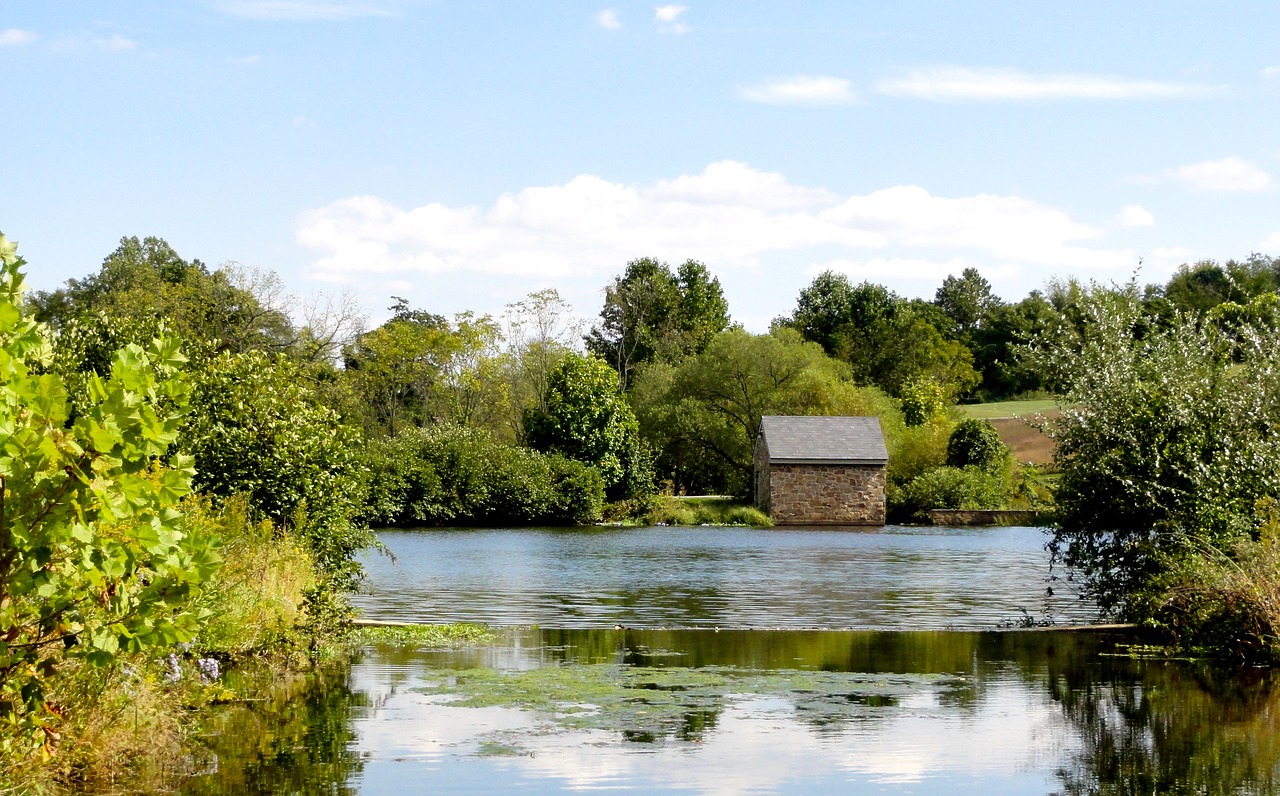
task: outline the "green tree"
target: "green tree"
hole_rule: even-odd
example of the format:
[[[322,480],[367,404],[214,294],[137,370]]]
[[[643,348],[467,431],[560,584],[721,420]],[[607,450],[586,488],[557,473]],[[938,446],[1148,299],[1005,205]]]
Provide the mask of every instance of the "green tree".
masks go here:
[[[600,313],[600,321],[585,338],[588,350],[610,363],[620,377],[620,386],[625,392],[636,368],[646,362],[655,361],[671,364],[703,350],[713,336],[729,326],[728,309],[718,280],[710,274],[705,265],[692,260],[686,261],[674,274],[666,263],[650,258],[642,258],[628,263],[624,274],[615,278],[605,291],[605,304]]]
[[[344,361],[350,385],[363,399],[369,415],[366,427],[371,433],[397,434],[403,428],[444,421],[459,423],[497,423],[503,401],[491,393],[498,373],[490,368],[497,351],[500,329],[489,316],[476,317],[469,312],[457,315],[452,323],[440,316],[409,308],[404,299],[398,299],[392,319],[376,329],[361,335],[344,351]]]
[[[990,283],[973,267],[964,269],[960,277],[949,275],[935,293],[934,304],[943,310],[954,322],[962,340],[967,343],[984,324],[990,313],[1003,304],[992,291]]]
[[[979,377],[972,367],[972,354],[961,342],[945,338],[923,314],[913,309],[912,305],[883,286],[867,283],[854,286],[841,274],[825,271],[801,292],[792,316],[780,322],[797,330],[807,339],[817,343],[830,355],[849,363],[856,382],[878,386],[894,396],[901,396],[907,388],[926,380],[938,385],[949,400],[965,393],[977,383]]]
[[[618,376],[606,362],[596,357],[571,354],[563,359],[549,377],[544,409],[532,409],[526,414],[525,433],[531,447],[544,452],[555,453],[592,465],[602,474],[609,499],[630,498],[650,494],[653,490],[651,457],[641,440],[635,415],[618,390]]]
[[[212,271],[198,260],[186,261],[163,239],[128,237],[104,260],[98,273],[81,280],[69,280],[65,288],[31,297],[37,319],[59,330],[73,322],[92,325],[100,323],[120,324],[146,331],[154,324],[163,322],[199,353],[255,349],[287,350],[295,339],[291,323],[283,309],[266,304],[251,291],[239,285],[236,273],[226,268]]]
[[[0,234],[0,514],[0,751],[16,760],[50,750],[59,711],[47,701],[53,679],[70,666],[109,667],[123,654],[190,641],[199,619],[189,602],[219,562],[213,540],[186,532],[176,505],[191,490],[191,457],[170,454],[186,411],[187,387],[179,372],[184,359],[174,338],[125,347],[113,358],[108,376],[88,379],[89,398],[79,416],[72,421],[65,386],[56,373],[37,373],[49,350],[40,325],[22,315],[22,265],[15,246]]]
[[[1071,570],[1104,611],[1128,618],[1151,615],[1150,587],[1161,574],[1192,551],[1214,549],[1228,555],[1237,543],[1257,539],[1262,522],[1254,510],[1259,500],[1280,493],[1280,444],[1273,430],[1280,426],[1280,336],[1269,326],[1237,329],[1232,335],[1179,313],[1168,326],[1152,326],[1135,283],[1114,290],[1095,288],[1077,302],[1084,321],[1081,336],[1057,338],[1035,355],[1039,366],[1065,387],[1061,417],[1047,428],[1056,443],[1055,462],[1062,472],[1055,498],[1055,527],[1051,548],[1057,560]]]

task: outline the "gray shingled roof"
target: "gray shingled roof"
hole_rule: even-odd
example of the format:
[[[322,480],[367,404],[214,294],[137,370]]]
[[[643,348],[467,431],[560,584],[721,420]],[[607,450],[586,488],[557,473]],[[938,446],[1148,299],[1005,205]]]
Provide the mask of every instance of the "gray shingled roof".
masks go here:
[[[886,464],[888,455],[878,418],[857,416],[764,416],[761,423],[761,432],[769,453],[769,460],[774,463],[841,463]]]

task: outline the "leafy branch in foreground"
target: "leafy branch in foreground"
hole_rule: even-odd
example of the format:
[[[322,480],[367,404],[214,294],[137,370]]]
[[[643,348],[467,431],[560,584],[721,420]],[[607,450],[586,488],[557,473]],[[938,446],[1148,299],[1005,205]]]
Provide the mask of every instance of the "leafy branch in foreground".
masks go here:
[[[116,353],[108,378],[90,377],[83,409],[73,420],[62,378],[38,371],[50,352],[42,327],[22,314],[23,264],[13,244],[0,234],[0,730],[0,755],[48,754],[58,737],[57,718],[63,708],[48,701],[49,684],[59,671],[73,666],[109,667],[121,655],[190,640],[200,618],[184,604],[216,567],[220,558],[212,540],[186,533],[176,504],[191,490],[192,459],[168,455],[186,411],[187,386],[178,373],[184,359],[174,338],[156,340],[146,349],[133,344]]]

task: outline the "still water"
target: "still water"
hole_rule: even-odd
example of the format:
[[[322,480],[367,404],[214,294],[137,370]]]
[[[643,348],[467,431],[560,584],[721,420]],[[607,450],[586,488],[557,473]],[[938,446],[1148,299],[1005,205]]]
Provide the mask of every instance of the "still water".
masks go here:
[[[713,794],[904,793],[1280,793],[1280,677],[1266,670],[1221,669],[1129,657],[1126,633],[990,629],[1023,609],[1040,613],[1045,572],[1039,532],[1029,528],[960,531],[891,528],[879,533],[652,529],[624,531],[440,531],[383,534],[400,563],[375,562],[363,609],[370,616],[428,621],[479,620],[501,625],[491,642],[456,651],[376,646],[304,690],[227,711],[185,793],[530,793],[596,792]],[[1081,607],[1069,604],[1053,609],[1070,616]],[[927,599],[932,613],[906,603]],[[859,630],[804,629],[822,625]]]
[[[1059,624],[1089,621],[1093,610],[1076,599],[1068,584],[1051,581],[1043,531],[1035,528],[951,528],[890,526],[872,530],[824,530],[672,527],[567,529],[387,531],[380,538],[397,559],[372,555],[366,562],[369,578],[368,593],[356,597],[356,604],[369,619],[427,622],[471,621],[497,625],[536,625],[559,627],[712,627],[733,628],[986,629],[1048,615]]]

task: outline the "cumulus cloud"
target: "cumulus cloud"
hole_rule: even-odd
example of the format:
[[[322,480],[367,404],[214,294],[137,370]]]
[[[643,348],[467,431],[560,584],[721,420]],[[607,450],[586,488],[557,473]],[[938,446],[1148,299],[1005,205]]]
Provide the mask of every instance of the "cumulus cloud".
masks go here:
[[[596,21],[599,26],[608,30],[619,30],[622,26],[617,13],[615,9],[606,9],[600,11],[596,16]]]
[[[386,16],[391,13],[386,3],[366,0],[219,0],[214,5],[218,10],[231,16],[256,20],[342,20],[362,17]]]
[[[827,76],[796,76],[739,88],[739,95],[748,100],[767,104],[823,106],[849,104],[855,102],[857,98],[852,89],[851,81],[845,79]]]
[[[1119,221],[1123,226],[1130,227],[1144,227],[1155,226],[1155,218],[1151,213],[1139,205],[1134,204],[1124,207],[1119,216]]]
[[[1261,72],[1262,76],[1266,78],[1272,78],[1280,75],[1280,65],[1276,66],[1265,67]]]
[[[29,31],[13,28],[0,31],[0,46],[12,46],[31,43],[35,41],[38,37],[35,33]]]
[[[680,16],[688,9],[684,6],[674,4],[655,7],[655,19],[659,24],[659,31],[667,33],[682,34],[691,31],[690,27],[679,21]]]
[[[1274,183],[1270,175],[1250,162],[1234,156],[1216,160],[1211,160],[1167,170],[1165,176],[1188,185],[1195,190],[1217,192],[1254,192],[1268,190],[1274,187]]]
[[[917,186],[894,186],[862,195],[842,196],[825,189],[791,184],[783,175],[726,160],[694,173],[643,185],[626,185],[583,174],[561,185],[533,187],[502,195],[489,207],[432,204],[406,209],[374,196],[355,196],[305,213],[295,226],[298,243],[318,253],[310,268],[311,276],[324,281],[354,283],[369,279],[411,279],[440,274],[499,275],[528,279],[603,278],[610,270],[641,254],[676,260],[693,257],[722,269],[771,267],[778,263],[841,262],[910,278],[907,268],[937,276],[964,256],[1002,273],[1025,271],[1038,276],[1089,269],[1129,269],[1137,259],[1130,253],[1083,245],[1102,234],[1052,208],[1022,197],[987,195],[940,198]]]
[[[1173,98],[1200,95],[1217,90],[1203,85],[1122,78],[1104,75],[1082,74],[1033,74],[1011,69],[944,67],[915,70],[904,77],[882,80],[877,87],[882,94],[935,101],[1013,101],[1071,99],[1132,99]]]
[[[1273,256],[1280,255],[1280,230],[1266,237],[1259,245],[1259,251]]]

